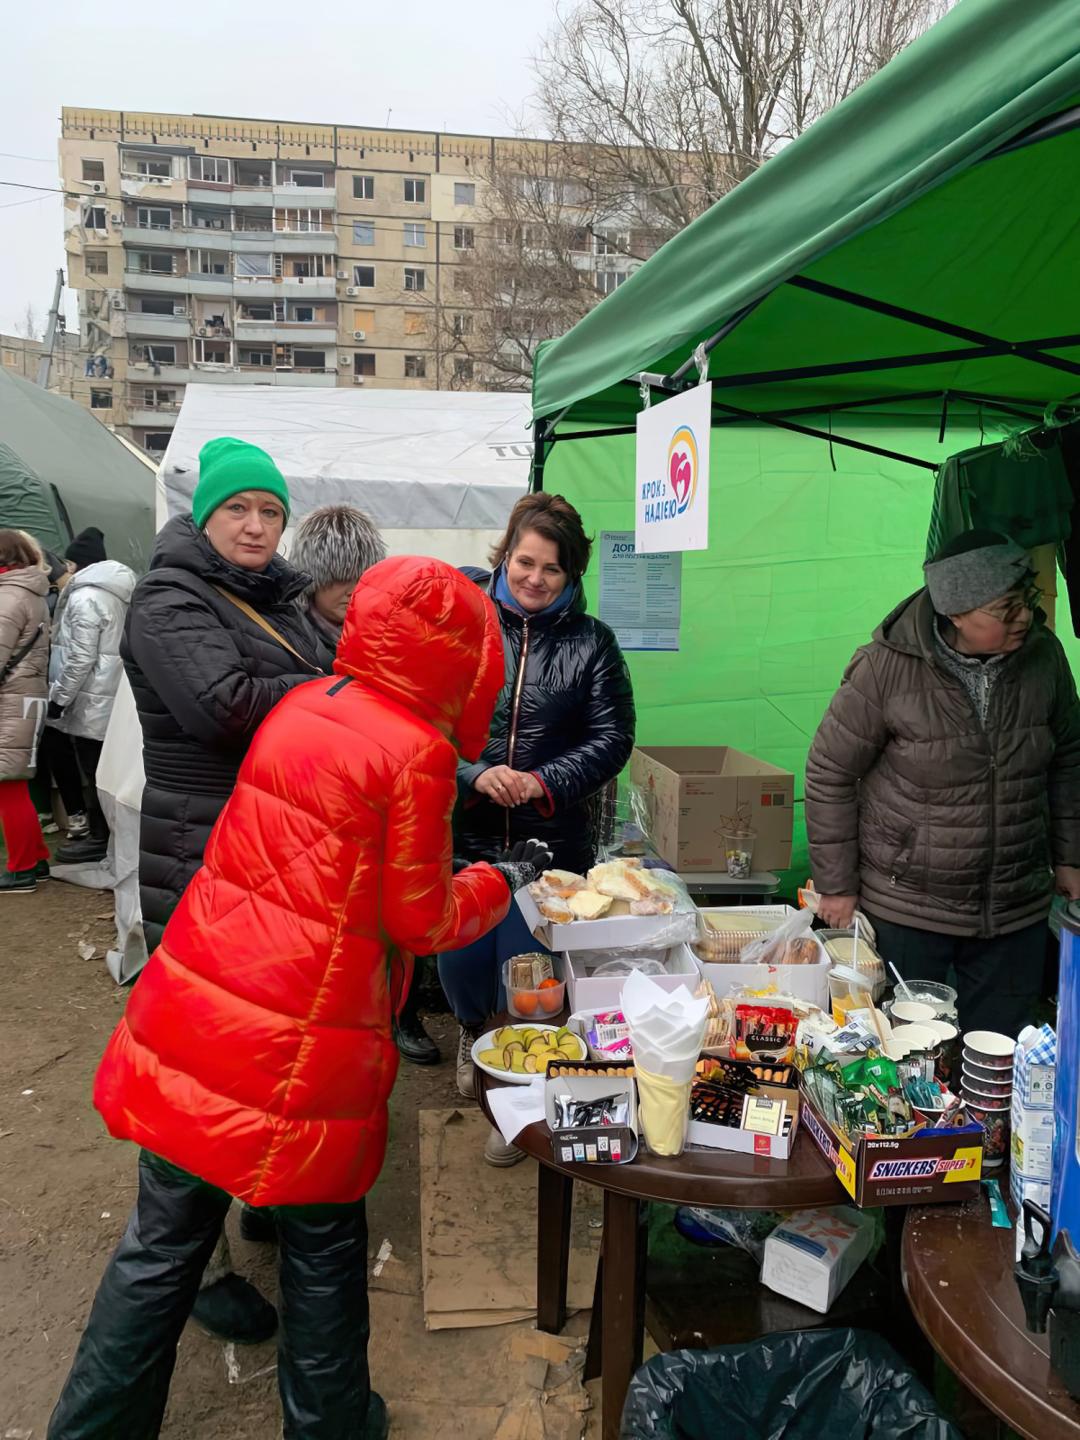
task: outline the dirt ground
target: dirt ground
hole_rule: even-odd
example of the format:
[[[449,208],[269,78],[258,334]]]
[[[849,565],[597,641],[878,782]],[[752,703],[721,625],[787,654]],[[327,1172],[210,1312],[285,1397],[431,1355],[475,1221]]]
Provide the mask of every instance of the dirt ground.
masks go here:
[[[33,895],[0,899],[0,1328],[0,1440],[41,1440],[107,1258],[122,1231],[135,1194],[135,1150],[108,1138],[91,1104],[92,1073],[129,993],[114,986],[102,959],[113,933],[110,896],[53,881]],[[508,1348],[515,1326],[429,1334],[424,1329],[419,1289],[418,1109],[449,1107],[457,1102],[452,1063],[425,1069],[403,1064],[392,1104],[392,1141],[386,1167],[368,1203],[372,1252],[388,1239],[410,1282],[373,1296],[372,1375],[390,1405],[395,1440],[494,1436],[515,1383]],[[233,1352],[190,1325],[182,1338],[163,1437],[178,1440],[276,1440],[280,1429],[272,1344]],[[274,1251],[239,1239],[234,1206],[228,1225],[236,1267],[272,1296],[274,1292]],[[443,1015],[429,1024],[449,1063],[457,1031]],[[94,945],[94,958],[82,959],[79,945]]]

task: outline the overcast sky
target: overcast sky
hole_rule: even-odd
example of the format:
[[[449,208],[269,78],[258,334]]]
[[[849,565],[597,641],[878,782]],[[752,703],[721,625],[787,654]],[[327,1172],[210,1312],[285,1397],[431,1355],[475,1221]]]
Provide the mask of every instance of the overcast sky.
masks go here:
[[[39,0],[18,8],[18,35],[9,20],[0,70],[0,181],[47,186],[58,184],[57,147],[61,106],[214,114],[364,125],[390,125],[478,133],[507,133],[533,88],[529,58],[553,16],[554,0],[405,0],[360,0],[350,6],[287,3],[283,0],[192,0],[156,6],[87,5],[84,0]],[[64,265],[61,198],[0,184],[0,330],[11,334],[32,302],[42,325],[49,306],[57,267]]]

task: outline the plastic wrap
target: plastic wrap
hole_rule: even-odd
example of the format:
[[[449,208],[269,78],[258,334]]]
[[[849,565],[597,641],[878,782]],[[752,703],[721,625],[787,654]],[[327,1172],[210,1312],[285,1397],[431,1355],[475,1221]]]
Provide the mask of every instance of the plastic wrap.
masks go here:
[[[743,948],[739,958],[741,964],[767,964],[775,966],[797,964],[817,964],[821,962],[822,954],[820,947],[811,935],[813,916],[809,910],[804,909],[797,912],[770,933],[754,940]]]
[[[748,1344],[731,1345],[705,1351],[685,1350],[656,1356],[639,1369],[631,1382],[621,1421],[620,1440],[714,1440],[719,1434],[753,1440],[872,1440],[963,1440],[961,1433],[945,1419],[924,1387],[885,1340],[865,1330],[845,1329],[782,1332]]]

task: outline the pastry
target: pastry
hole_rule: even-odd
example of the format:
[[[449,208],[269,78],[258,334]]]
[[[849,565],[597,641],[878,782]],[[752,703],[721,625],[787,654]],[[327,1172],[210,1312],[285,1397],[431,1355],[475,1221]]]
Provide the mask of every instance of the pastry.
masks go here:
[[[537,908],[544,917],[553,923],[563,925],[572,923],[576,917],[566,901],[555,897],[543,898],[537,902]]]
[[[612,902],[611,898],[591,890],[581,890],[571,895],[567,903],[576,918],[582,920],[591,920],[600,918],[610,909]]]

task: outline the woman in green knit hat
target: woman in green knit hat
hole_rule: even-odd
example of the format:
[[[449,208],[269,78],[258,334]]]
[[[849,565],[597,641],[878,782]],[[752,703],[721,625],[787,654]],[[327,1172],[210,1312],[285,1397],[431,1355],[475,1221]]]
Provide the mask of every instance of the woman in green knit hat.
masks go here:
[[[328,670],[332,655],[294,601],[307,585],[307,576],[293,569],[276,553],[291,509],[287,482],[270,456],[261,448],[233,438],[220,438],[202,447],[190,515],[175,516],[159,531],[149,571],[135,587],[121,650],[142,727],[145,778],[140,835],[140,891],[147,950],[154,951],[183,890],[201,864],[208,837],[234,786],[236,775],[255,731],[277,701],[292,688]],[[193,1316],[203,1327],[229,1341],[254,1343],[270,1337],[277,1326],[274,1308],[230,1269],[227,1246],[212,1258]],[[245,1214],[241,1228],[251,1230],[253,1220]]]

